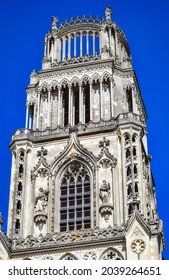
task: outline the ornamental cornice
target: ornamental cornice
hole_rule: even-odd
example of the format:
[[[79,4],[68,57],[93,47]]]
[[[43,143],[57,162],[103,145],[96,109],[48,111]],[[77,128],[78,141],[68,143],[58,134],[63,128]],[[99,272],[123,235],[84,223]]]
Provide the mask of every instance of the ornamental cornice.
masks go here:
[[[57,247],[57,250],[60,246],[60,248],[72,246],[75,247],[79,247],[86,246],[86,244],[91,244],[89,243],[96,244],[94,243],[100,244],[103,242],[110,242],[110,240],[114,242],[118,240],[124,239],[125,235],[125,230],[123,226],[117,226],[113,227],[109,226],[107,228],[103,229],[96,227],[92,229],[88,230],[71,231],[71,232],[58,233],[50,234],[48,233],[44,236],[41,234],[37,237],[30,236],[30,235],[25,238],[20,237],[13,239],[12,250],[12,251],[17,250],[15,251],[24,250],[25,252],[25,249],[30,250],[40,249],[43,250],[43,248],[47,248],[53,250]]]
[[[64,36],[68,37],[66,36],[73,35],[79,35],[80,33],[84,34],[83,33],[88,31],[91,32],[99,33],[101,30],[101,25],[96,24],[92,23],[93,24],[89,23],[84,23],[86,24],[81,23],[80,25],[69,26],[59,31],[58,30],[57,37],[58,38],[63,38]]]
[[[124,78],[129,79],[135,76],[134,71],[133,69],[125,69],[118,67],[115,65],[114,70],[114,75]]]
[[[41,254],[52,253],[65,252],[65,250],[72,249],[70,250],[75,250],[77,249],[81,251],[84,249],[88,248],[88,247],[90,244],[96,246],[98,249],[98,245],[99,247],[104,249],[106,245],[107,246],[112,246],[112,244],[115,246],[119,244],[119,242],[125,243],[125,236],[121,236],[123,237],[120,237],[112,239],[107,239],[109,240],[104,239],[99,241],[88,241],[81,243],[66,244],[66,247],[65,244],[64,244],[60,246],[59,245],[53,246],[55,245],[40,247],[32,248],[28,247],[23,249],[12,249],[10,253],[11,257],[19,257],[20,255],[20,259],[23,255],[27,255],[27,257],[31,257],[33,253],[36,257],[38,252],[39,256],[43,255]]]
[[[71,69],[69,65],[69,67],[62,67],[62,69],[50,69],[49,71],[43,70],[41,70],[38,74],[40,79],[45,78],[53,78],[61,76],[76,74],[80,74],[78,73],[80,72],[84,73],[89,71],[90,70],[107,69],[111,69],[112,72],[112,60],[108,60],[110,61],[99,61],[99,63],[92,63],[86,64],[88,63],[80,64],[81,65],[76,64],[75,66],[73,65],[71,65]]]

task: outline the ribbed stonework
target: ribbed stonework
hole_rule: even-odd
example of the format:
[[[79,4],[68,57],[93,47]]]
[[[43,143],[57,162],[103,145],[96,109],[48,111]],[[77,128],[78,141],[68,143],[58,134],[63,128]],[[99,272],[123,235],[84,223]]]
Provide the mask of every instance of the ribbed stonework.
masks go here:
[[[44,48],[44,57],[42,61],[42,70],[37,73],[34,69],[30,76],[30,83],[27,88],[26,115],[25,128],[17,130],[12,137],[10,147],[12,154],[12,164],[8,226],[8,237],[4,236],[1,226],[3,222],[0,217],[0,254],[2,259],[95,259],[129,260],[146,259],[161,259],[164,246],[163,229],[162,222],[158,217],[155,194],[154,182],[150,168],[151,157],[148,153],[147,148],[146,113],[136,76],[132,66],[130,51],[124,33],[112,20],[110,6],[105,11],[105,18],[101,20],[97,17],[82,18],[78,17],[58,26],[58,18],[52,16],[52,28],[45,37]]]

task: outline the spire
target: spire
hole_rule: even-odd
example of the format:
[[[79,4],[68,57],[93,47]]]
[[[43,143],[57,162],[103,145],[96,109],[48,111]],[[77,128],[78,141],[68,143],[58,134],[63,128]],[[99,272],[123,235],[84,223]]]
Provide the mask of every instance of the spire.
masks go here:
[[[110,5],[105,9],[106,21],[109,20],[110,22],[111,18],[112,12],[111,10],[111,6]]]

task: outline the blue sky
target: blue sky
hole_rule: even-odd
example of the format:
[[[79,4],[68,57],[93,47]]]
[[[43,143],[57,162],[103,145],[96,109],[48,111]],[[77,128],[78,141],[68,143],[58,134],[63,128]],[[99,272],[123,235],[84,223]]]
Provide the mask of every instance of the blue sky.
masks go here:
[[[57,16],[61,22],[72,17],[87,15],[103,17],[105,7],[111,5],[113,13],[113,19],[125,33],[128,41],[133,59],[133,65],[135,69],[144,100],[148,116],[148,133],[149,152],[152,156],[152,163],[151,165],[155,180],[159,215],[164,222],[165,236],[168,248],[169,240],[169,205],[168,201],[169,195],[169,188],[167,184],[169,150],[167,146],[169,134],[167,130],[169,127],[167,118],[169,110],[168,76],[169,54],[169,18],[168,14],[169,8],[169,2],[166,0],[144,0],[140,1],[130,0],[104,0],[63,0],[65,1],[51,0],[46,1],[40,0],[6,0],[1,3],[0,16],[0,26],[1,42],[0,46],[1,66],[1,72],[0,79],[1,83],[0,130],[1,134],[0,157],[0,209],[3,213],[4,220],[7,221],[8,199],[10,182],[11,154],[8,147],[13,133],[16,129],[25,127],[25,105],[26,97],[25,88],[29,83],[29,78],[30,72],[34,69],[37,71],[41,69],[41,63],[43,56],[43,47],[44,37],[51,26],[51,16]],[[167,248],[163,255],[165,259],[169,259],[169,249]]]

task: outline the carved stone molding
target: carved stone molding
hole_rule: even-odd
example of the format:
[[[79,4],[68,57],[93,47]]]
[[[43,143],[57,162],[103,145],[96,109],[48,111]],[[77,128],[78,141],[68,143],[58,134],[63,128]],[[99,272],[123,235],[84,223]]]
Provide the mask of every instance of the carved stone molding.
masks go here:
[[[112,166],[112,162],[107,158],[103,158],[100,162],[100,163],[102,167],[102,168],[106,169]]]
[[[123,260],[122,256],[115,250],[111,249],[108,250],[104,253],[103,254],[101,257],[102,260]]]
[[[13,249],[34,248],[39,248],[39,246],[44,247],[49,246],[61,245],[65,246],[65,244],[79,243],[80,244],[84,241],[93,241],[91,242],[98,241],[107,240],[107,238],[123,238],[125,234],[125,230],[124,227],[115,226],[115,227],[108,226],[106,229],[100,229],[97,227],[94,228],[89,230],[83,230],[75,231],[60,233],[49,234],[49,233],[45,235],[40,234],[38,237],[34,237],[30,235],[25,238],[17,237],[13,240]]]
[[[41,232],[45,223],[46,225],[47,218],[47,214],[46,213],[38,212],[37,212],[34,217],[34,221],[36,225],[36,227],[37,225],[39,229]]]
[[[90,251],[86,253],[83,258],[85,260],[96,260],[97,258],[97,254],[95,252],[91,251]]]
[[[131,246],[131,250],[138,255],[138,259],[140,258],[140,254],[144,251],[146,246],[145,242],[141,239],[136,239],[132,241]]]

